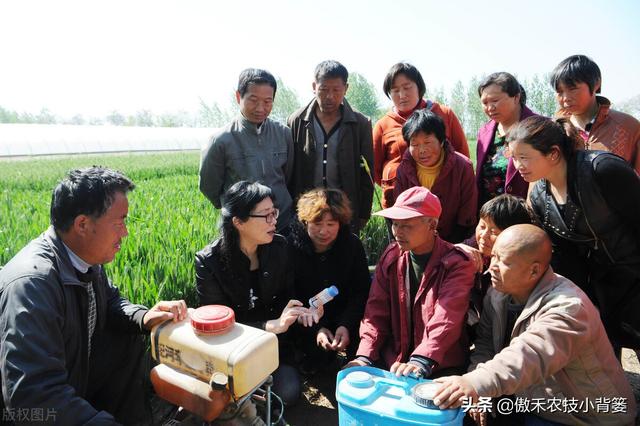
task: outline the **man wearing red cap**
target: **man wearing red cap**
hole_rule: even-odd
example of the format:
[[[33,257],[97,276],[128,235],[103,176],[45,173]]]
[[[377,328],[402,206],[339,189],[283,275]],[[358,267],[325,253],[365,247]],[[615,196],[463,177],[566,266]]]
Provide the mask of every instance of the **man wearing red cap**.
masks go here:
[[[442,208],[438,197],[423,187],[413,187],[399,195],[393,207],[374,213],[392,220],[392,230],[396,241],[390,244],[382,255],[378,263],[360,329],[361,342],[355,359],[347,365],[351,366],[375,364],[387,368],[398,376],[411,374],[424,377],[435,377],[455,371],[464,371],[468,349],[468,343],[465,333],[465,317],[474,280],[474,265],[464,252],[438,237],[436,229]]]

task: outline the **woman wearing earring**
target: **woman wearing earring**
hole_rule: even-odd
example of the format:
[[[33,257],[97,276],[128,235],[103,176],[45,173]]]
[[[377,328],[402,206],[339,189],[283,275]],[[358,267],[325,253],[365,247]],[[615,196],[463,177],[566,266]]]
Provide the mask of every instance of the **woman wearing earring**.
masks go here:
[[[479,197],[479,206],[501,194],[510,194],[526,198],[528,190],[528,184],[516,170],[513,164],[513,160],[505,156],[506,137],[510,129],[520,121],[530,116],[536,115],[526,105],[526,93],[514,76],[506,72],[498,72],[490,75],[483,80],[478,87],[478,92],[484,113],[491,119],[478,131],[477,150],[476,179]]]
[[[611,341],[618,352],[621,346],[640,348],[640,223],[640,178],[622,158],[607,152],[578,150],[583,145],[575,128],[567,119],[548,120],[542,117],[529,117],[512,128],[508,136],[509,149],[516,168],[526,182],[536,182],[529,195],[529,201],[537,218],[554,242],[553,265],[556,272],[569,278],[583,289],[600,309],[600,314]]]
[[[279,211],[274,206],[271,189],[259,183],[240,181],[229,188],[225,194],[221,211],[222,221],[220,238],[196,254],[195,266],[196,272],[196,287],[200,305],[219,304],[231,307],[234,311],[238,322],[260,328],[278,335],[280,360],[280,365],[274,373],[274,390],[286,404],[293,404],[299,397],[301,385],[296,369],[291,366],[293,351],[286,332],[301,317],[307,322],[311,314],[300,301],[294,300],[293,269],[289,259],[286,240],[275,232]]]
[[[393,103],[393,108],[375,124],[373,132],[374,167],[374,181],[382,187],[383,197],[381,202],[384,209],[392,206],[394,202],[394,188],[396,177],[396,170],[407,147],[402,136],[402,128],[407,119],[417,110],[428,110],[441,117],[445,124],[446,139],[450,142],[454,150],[469,158],[469,150],[466,138],[461,125],[453,110],[434,101],[423,99],[426,91],[426,85],[420,73],[415,66],[407,63],[398,63],[391,67],[384,80],[383,90],[386,95]]]

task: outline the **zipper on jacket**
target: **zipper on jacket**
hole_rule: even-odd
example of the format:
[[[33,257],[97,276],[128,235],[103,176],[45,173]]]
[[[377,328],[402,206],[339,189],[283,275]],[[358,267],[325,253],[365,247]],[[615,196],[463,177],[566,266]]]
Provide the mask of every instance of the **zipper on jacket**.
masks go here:
[[[598,250],[598,244],[599,238],[595,232],[590,224],[589,220],[586,213],[583,208],[585,221],[595,240],[594,250]],[[615,261],[609,252],[604,241],[601,241],[602,248],[611,262],[615,264]],[[585,206],[582,201],[581,194],[580,190],[578,188],[577,192],[578,198],[581,206]]]

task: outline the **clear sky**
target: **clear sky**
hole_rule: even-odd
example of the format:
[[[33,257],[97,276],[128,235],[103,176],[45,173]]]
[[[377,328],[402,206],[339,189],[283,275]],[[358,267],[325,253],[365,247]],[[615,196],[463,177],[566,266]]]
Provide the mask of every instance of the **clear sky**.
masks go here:
[[[310,99],[313,69],[319,61],[332,58],[343,62],[350,71],[358,71],[375,84],[379,91],[386,71],[397,61],[408,60],[420,69],[429,87],[443,86],[447,92],[458,79],[466,84],[472,76],[506,69],[522,78],[548,72],[561,60],[575,52],[590,55],[603,71],[603,94],[618,103],[640,93],[640,0],[617,1],[442,1],[265,0],[214,1],[179,0],[175,1],[117,0],[103,1],[23,0],[0,2],[0,106],[19,111],[38,112],[43,106],[60,115],[103,115],[115,109],[127,115],[144,108],[157,113],[181,110],[197,111],[200,99],[227,104],[237,82],[237,74],[245,67],[266,68],[296,90],[302,100]]]

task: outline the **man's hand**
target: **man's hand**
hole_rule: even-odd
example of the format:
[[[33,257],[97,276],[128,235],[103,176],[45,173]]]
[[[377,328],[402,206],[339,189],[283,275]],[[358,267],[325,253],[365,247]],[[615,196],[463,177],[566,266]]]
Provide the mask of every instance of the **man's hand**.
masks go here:
[[[485,411],[480,411],[474,408],[473,408],[468,411],[468,415],[474,420],[477,425],[482,426],[487,426],[487,412]]]
[[[440,409],[456,408],[461,406],[465,397],[470,399],[473,404],[477,403],[479,396],[477,392],[470,382],[462,376],[448,376],[435,379],[434,381],[440,383],[441,385],[434,396],[434,403],[439,406]]]
[[[391,373],[395,373],[397,377],[404,376],[408,376],[413,373],[417,377],[421,376],[424,370],[420,367],[411,363],[402,363],[397,361],[391,366],[390,371]]]
[[[183,299],[176,301],[160,301],[150,309],[146,313],[143,318],[143,325],[145,329],[150,330],[156,325],[168,320],[172,320],[175,322],[181,321],[187,318],[187,306]]]

